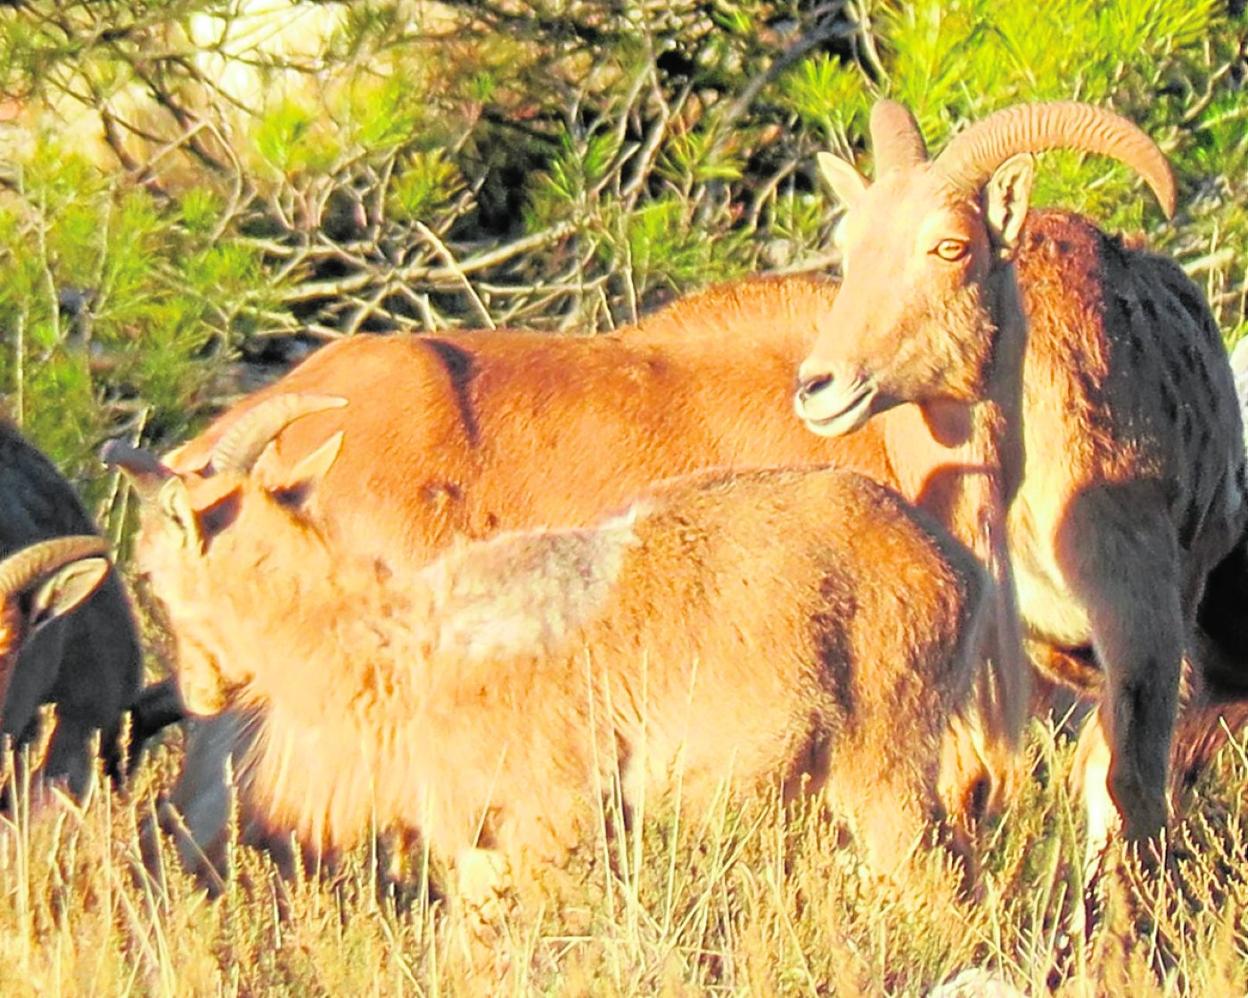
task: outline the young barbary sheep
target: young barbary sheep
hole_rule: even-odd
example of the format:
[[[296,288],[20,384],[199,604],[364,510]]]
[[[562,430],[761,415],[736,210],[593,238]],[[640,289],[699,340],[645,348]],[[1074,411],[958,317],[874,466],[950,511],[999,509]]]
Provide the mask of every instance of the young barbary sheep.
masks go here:
[[[141,693],[142,667],[141,652],[128,599],[115,572],[110,571],[78,612],[39,628],[26,643],[0,689],[3,721],[0,730],[20,745],[34,736],[41,704],[54,704],[57,718],[44,766],[44,776],[65,779],[72,793],[81,794],[88,785],[92,770],[91,747],[97,730],[106,769],[118,778],[126,771],[128,761],[120,757],[118,741],[124,711],[132,710],[131,755],[145,738],[180,715],[173,686],[162,683]],[[55,467],[10,424],[0,418],[0,558],[37,542],[60,536],[94,534],[96,530],[71,487]]]
[[[712,472],[660,484],[625,513],[591,527],[512,532],[461,547],[418,570],[405,558],[364,557],[336,551],[300,506],[338,454],[344,438],[337,433],[279,481],[245,471],[258,449],[213,476],[176,475],[144,453],[113,446],[106,457],[126,467],[147,497],[137,558],[167,609],[179,651],[179,679],[192,670],[191,688],[219,683],[232,702],[256,706],[262,728],[253,745],[251,793],[308,841],[339,847],[392,822],[417,830],[437,853],[475,869],[517,870],[530,860],[555,860],[579,839],[617,775],[626,805],[659,800],[679,783],[682,800],[691,805],[720,789],[824,790],[852,819],[874,870],[897,873],[941,810],[935,788],[941,740],[952,715],[965,705],[977,656],[979,609],[987,586],[975,556],[894,493],[858,475],[827,469]]]
[[[1173,261],[1125,246],[1077,215],[1028,212],[1033,152],[1064,146],[1118,157],[1144,176],[1169,214],[1174,209],[1174,183],[1164,156],[1138,128],[1111,112],[1076,103],[1025,105],[997,112],[957,136],[930,162],[914,119],[902,105],[881,101],[871,117],[878,176],[871,186],[849,164],[825,155],[823,171],[849,209],[839,232],[846,265],[844,284],[801,371],[797,413],[818,434],[846,433],[898,403],[915,402],[937,415],[942,406],[980,402],[1000,410],[1003,432],[998,460],[1014,493],[1006,521],[1020,606],[1029,634],[1053,653],[1036,657],[1054,678],[1101,699],[1098,722],[1086,728],[1082,749],[1092,849],[1105,839],[1116,807],[1129,840],[1153,837],[1166,824],[1168,768],[1172,742],[1215,729],[1219,701],[1248,693],[1242,637],[1248,475],[1239,409],[1225,349],[1202,293]],[[1182,726],[1174,732],[1184,658],[1193,663]]]
[[[710,467],[837,466],[866,474],[927,507],[962,540],[975,548],[980,524],[958,521],[958,493],[970,482],[991,485],[981,473],[983,463],[961,437],[936,438],[917,411],[901,408],[855,435],[831,441],[816,437],[791,418],[793,375],[836,296],[836,284],[811,276],[736,281],[688,296],[616,334],[575,338],[516,332],[477,332],[446,337],[358,336],[328,345],[273,385],[241,401],[201,435],[165,457],[171,469],[211,474],[220,443],[254,419],[266,422],[265,408],[289,392],[326,393],[348,399],[351,405],[304,416],[283,429],[260,464],[286,472],[334,431],[344,432],[343,452],[309,501],[309,512],[341,550],[423,564],[460,538],[485,538],[501,530],[594,523],[609,509],[621,507],[654,481]],[[985,808],[998,809],[1027,711],[1029,673],[999,654],[991,672],[980,671],[973,710],[955,726],[941,778],[947,810],[970,823]],[[188,802],[198,790],[188,787],[177,795]],[[204,737],[202,745],[223,745],[223,740]]]

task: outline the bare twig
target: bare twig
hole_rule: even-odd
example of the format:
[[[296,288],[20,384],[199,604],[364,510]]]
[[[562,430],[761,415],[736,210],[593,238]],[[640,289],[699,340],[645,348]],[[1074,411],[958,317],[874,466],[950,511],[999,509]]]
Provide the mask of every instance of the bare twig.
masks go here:
[[[447,247],[424,223],[416,221],[416,228],[434,247],[437,254],[445,261],[447,268],[460,283],[483,323],[490,329],[497,328],[487,308],[465,272],[459,265]]]
[[[762,89],[779,77],[783,72],[818,46],[837,37],[846,37],[856,33],[856,29],[839,22],[838,15],[843,4],[835,4],[809,31],[801,35],[793,42],[762,71],[753,77],[715,120],[716,138],[711,149],[719,149],[729,136],[732,128],[740,117],[747,112]]]

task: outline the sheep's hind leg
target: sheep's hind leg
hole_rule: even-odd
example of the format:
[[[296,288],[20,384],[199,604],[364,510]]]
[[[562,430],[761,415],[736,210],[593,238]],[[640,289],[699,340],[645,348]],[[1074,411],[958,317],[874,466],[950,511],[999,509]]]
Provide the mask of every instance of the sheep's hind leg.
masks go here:
[[[1095,876],[1101,858],[1113,835],[1120,827],[1119,815],[1109,792],[1109,780],[1111,749],[1100,712],[1096,711],[1088,717],[1079,736],[1071,771],[1072,791],[1083,802],[1086,839],[1084,871],[1085,880]]]

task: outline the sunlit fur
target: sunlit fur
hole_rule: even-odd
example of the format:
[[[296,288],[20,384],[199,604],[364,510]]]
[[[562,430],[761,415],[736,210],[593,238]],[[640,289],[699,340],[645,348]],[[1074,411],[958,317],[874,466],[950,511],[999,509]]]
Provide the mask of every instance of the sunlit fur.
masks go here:
[[[711,466],[744,467],[832,464],[864,473],[925,506],[966,541],[980,530],[958,504],[969,480],[992,488],[961,430],[934,426],[915,407],[900,407],[847,438],[826,441],[808,432],[791,415],[794,374],[836,296],[836,285],[813,277],[757,278],[719,286],[684,298],[616,334],[588,337],[476,332],[442,337],[356,337],[329,345],[270,387],[243,400],[195,439],[166,457],[172,467],[184,470],[204,469],[216,441],[237,419],[266,398],[285,392],[329,393],[349,400],[346,408],[299,419],[284,431],[259,465],[280,474],[340,428],[346,434],[341,455],[309,502],[309,510],[340,549],[421,564],[459,538],[482,538],[504,529],[590,523],[659,479]],[[949,811],[966,818],[1002,805],[1028,703],[1027,676],[1018,669],[988,676],[977,686],[973,709],[950,741],[944,795]]]
[[[34,736],[40,704],[53,703],[58,717],[45,762],[46,775],[65,778],[76,794],[86,788],[91,772],[90,748],[94,731],[101,732],[105,765],[116,774],[125,768],[116,746],[123,713],[137,703],[142,675],[141,653],[128,599],[115,573],[110,572],[100,589],[77,611],[40,629],[19,653],[4,694],[2,731],[21,743]],[[0,558],[37,541],[63,535],[96,533],[73,489],[47,458],[23,438],[16,428],[0,418]],[[10,626],[16,611],[12,608],[6,612]]]
[[[983,283],[992,266],[992,251],[978,203],[954,198],[929,163],[907,171],[886,175],[866,191],[837,231],[845,258],[845,282],[836,306],[825,314],[812,356],[821,370],[843,380],[862,372],[873,375],[884,401],[975,401],[985,396],[993,355],[995,327]],[[940,259],[933,251],[940,241],[953,238],[967,242],[968,252],[962,260],[951,262]]]
[[[1108,780],[1086,780],[1094,844],[1105,839],[1110,794],[1130,839],[1152,836],[1166,824],[1168,771],[1184,655],[1196,658],[1177,740],[1186,753],[1177,776],[1186,779],[1215,743],[1217,703],[1248,692],[1240,618],[1248,581],[1244,563],[1245,462],[1241,423],[1225,349],[1201,292],[1172,261],[1124,246],[1077,215],[1026,211],[1026,191],[1012,190],[1014,218],[1024,226],[1014,241],[991,240],[984,219],[994,203],[992,189],[969,198],[941,187],[939,171],[927,163],[894,171],[866,190],[854,190],[845,236],[849,265],[841,292],[802,370],[806,386],[827,385],[851,374],[874,376],[882,401],[976,401],[999,409],[1002,429],[998,461],[1009,505],[1008,532],[1020,607],[1040,665],[1066,684],[1103,697],[1099,727],[1091,726],[1082,758],[1108,758]],[[964,239],[967,257],[951,263],[932,251],[943,238]],[[1202,604],[1207,579],[1231,557],[1237,564],[1223,570]],[[836,410],[836,392],[826,391],[823,409]]]
[[[882,874],[898,873],[941,811],[936,792],[940,745],[951,716],[966,699],[974,670],[983,573],[972,555],[894,494],[862,477],[834,470],[778,470],[737,474],[711,472],[663,483],[626,512],[590,527],[512,532],[458,547],[420,570],[397,558],[346,555],[291,503],[289,483],[273,491],[233,473],[184,479],[204,544],[183,544],[184,528],[149,508],[138,561],[167,607],[175,637],[191,637],[239,702],[259,708],[250,791],[279,822],[292,824],[306,841],[340,847],[393,822],[419,830],[435,852],[452,860],[478,849],[497,850],[513,872],[531,861],[557,860],[579,841],[618,776],[626,810],[645,801],[656,805],[676,790],[695,814],[717,791],[822,791],[853,820],[871,865]]]

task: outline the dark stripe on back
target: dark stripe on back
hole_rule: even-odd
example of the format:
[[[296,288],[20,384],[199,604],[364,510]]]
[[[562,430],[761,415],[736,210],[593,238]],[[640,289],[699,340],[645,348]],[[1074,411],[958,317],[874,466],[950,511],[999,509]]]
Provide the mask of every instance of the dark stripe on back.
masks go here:
[[[471,446],[479,446],[480,433],[469,390],[469,386],[474,374],[474,358],[466,350],[445,340],[432,338],[423,338],[422,342],[428,346],[442,364],[451,383],[460,417]]]

